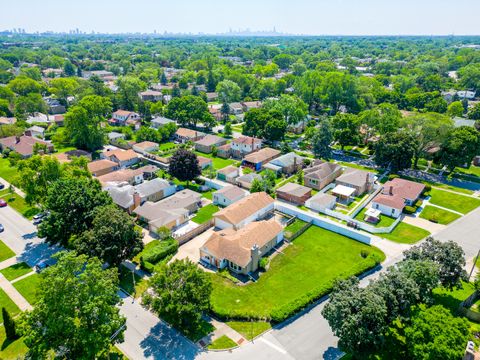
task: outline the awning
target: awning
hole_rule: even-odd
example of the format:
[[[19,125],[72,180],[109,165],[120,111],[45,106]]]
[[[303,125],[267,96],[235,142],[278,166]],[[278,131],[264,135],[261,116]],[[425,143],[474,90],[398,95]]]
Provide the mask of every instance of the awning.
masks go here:
[[[354,194],[355,190],[354,188],[349,187],[342,185],[337,185],[332,191],[333,194],[338,195],[344,197],[350,197]]]

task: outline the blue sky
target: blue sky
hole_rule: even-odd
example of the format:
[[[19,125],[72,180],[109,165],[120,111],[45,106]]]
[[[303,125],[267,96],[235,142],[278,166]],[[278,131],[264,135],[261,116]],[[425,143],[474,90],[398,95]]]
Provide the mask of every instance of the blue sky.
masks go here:
[[[84,0],[80,1],[64,0],[0,0],[0,30],[10,29],[19,27],[25,28],[27,32],[48,30],[61,31],[77,28],[89,32],[93,31],[113,33],[124,32],[164,32],[202,32],[209,33],[226,32],[229,28],[238,29],[267,30],[276,26],[278,31],[298,34],[331,35],[423,34],[428,35],[457,34],[480,34],[480,0],[474,0],[217,0]]]

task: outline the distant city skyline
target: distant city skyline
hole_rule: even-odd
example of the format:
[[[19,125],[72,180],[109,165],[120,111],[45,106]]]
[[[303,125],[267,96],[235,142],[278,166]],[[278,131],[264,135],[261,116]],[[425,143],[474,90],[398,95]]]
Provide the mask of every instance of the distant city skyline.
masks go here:
[[[12,1],[0,0],[2,11],[0,15],[0,31],[23,28],[27,33],[52,31],[57,32],[68,32],[74,28],[86,33],[165,33],[219,34],[231,30],[271,31],[274,27],[280,33],[314,35],[480,35],[478,16],[480,12],[480,0],[404,0],[400,1],[370,0],[297,0],[293,2],[286,0],[235,0],[178,0],[174,2],[146,0],[110,0],[73,2],[58,0],[47,0],[41,1],[28,0]]]

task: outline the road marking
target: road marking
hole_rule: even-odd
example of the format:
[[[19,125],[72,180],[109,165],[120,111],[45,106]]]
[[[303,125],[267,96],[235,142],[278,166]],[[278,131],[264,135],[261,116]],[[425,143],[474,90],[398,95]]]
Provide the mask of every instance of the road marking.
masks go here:
[[[286,351],[282,348],[276,345],[262,337],[263,338],[259,338],[261,339],[259,340],[263,342],[272,348],[285,355],[286,353],[287,355],[287,351]]]

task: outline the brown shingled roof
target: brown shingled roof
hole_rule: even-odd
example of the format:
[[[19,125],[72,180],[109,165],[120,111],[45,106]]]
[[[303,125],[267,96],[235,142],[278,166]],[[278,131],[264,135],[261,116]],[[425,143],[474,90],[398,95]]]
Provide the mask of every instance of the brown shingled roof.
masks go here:
[[[274,200],[265,192],[257,192],[250,195],[219,211],[214,215],[215,217],[228,222],[232,224],[237,224],[255,213],[269,205],[274,203]]]

